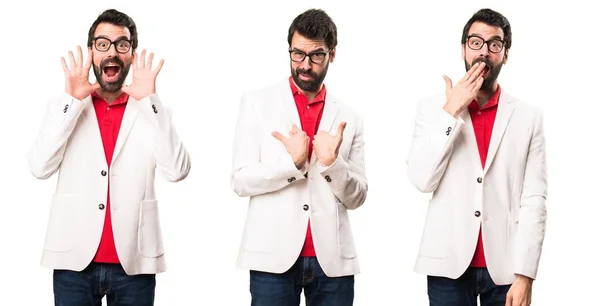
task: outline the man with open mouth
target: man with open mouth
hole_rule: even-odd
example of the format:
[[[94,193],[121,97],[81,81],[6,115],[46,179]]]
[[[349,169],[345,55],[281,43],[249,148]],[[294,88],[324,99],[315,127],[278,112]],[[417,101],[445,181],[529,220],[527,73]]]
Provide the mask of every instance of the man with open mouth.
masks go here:
[[[478,296],[482,306],[502,305],[511,306],[526,306],[530,304],[532,283],[536,276],[545,234],[546,214],[545,202],[547,193],[545,144],[542,111],[532,105],[512,96],[499,86],[497,79],[502,68],[507,62],[512,40],[511,26],[506,17],[490,9],[482,9],[475,13],[464,27],[461,43],[466,75],[455,84],[445,75],[446,89],[445,94],[419,102],[411,146],[407,161],[409,178],[421,192],[432,193],[415,268],[416,272],[427,275],[427,290],[431,306],[454,306],[477,305]]]
[[[156,170],[166,181],[176,182],[186,178],[191,168],[190,158],[171,121],[168,110],[162,105],[155,88],[156,78],[163,64],[162,60],[152,70],[153,54],[147,56],[144,49],[139,56],[136,51],[138,43],[136,23],[127,15],[112,8],[100,14],[89,29],[87,59],[84,63],[81,47],[77,46],[77,54],[69,53],[69,65],[63,57],[62,62],[65,78],[65,92],[61,98],[51,101],[38,137],[29,153],[30,172],[39,179],[47,179],[57,172],[59,176],[52,202],[42,260],[43,266],[54,270],[53,279],[55,305],[66,306],[97,305],[106,297],[107,305],[132,305],[149,306],[154,304],[156,274],[165,271],[165,259],[154,183]],[[132,84],[123,85],[132,66]],[[93,84],[88,80],[91,67],[97,80]]]

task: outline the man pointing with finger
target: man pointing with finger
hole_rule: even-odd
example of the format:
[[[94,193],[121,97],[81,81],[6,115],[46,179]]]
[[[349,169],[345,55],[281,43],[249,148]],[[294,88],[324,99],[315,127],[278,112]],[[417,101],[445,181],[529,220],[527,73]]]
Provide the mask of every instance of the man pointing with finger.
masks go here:
[[[323,83],[330,63],[335,60],[337,41],[337,28],[325,11],[311,9],[296,17],[289,28],[288,36],[291,76],[282,82],[244,95],[241,101],[234,142],[231,188],[240,196],[250,197],[246,222],[238,259],[238,267],[250,270],[250,290],[253,305],[299,305],[303,289],[307,305],[352,305],[354,296],[354,276],[359,270],[348,212],[364,204],[367,193],[367,180],[365,176],[363,126],[361,117],[329,92]]]
[[[42,265],[54,270],[53,279],[55,305],[62,306],[100,305],[105,295],[109,306],[137,305],[154,305],[155,274],[165,271],[165,259],[154,183],[156,170],[167,181],[176,182],[184,179],[190,171],[191,163],[189,156],[173,126],[168,110],[163,107],[155,89],[156,78],[164,61],[152,69],[153,53],[146,58],[145,49],[140,56],[135,52],[138,42],[136,25],[130,17],[116,10],[107,10],[98,17],[89,30],[87,57],[84,63],[81,47],[77,47],[77,56],[69,51],[69,61],[62,60],[66,83],[63,97],[50,102],[38,137],[28,156],[30,169],[35,178],[46,179],[59,172],[56,191],[53,195],[42,261]],[[123,86],[131,65],[133,69],[132,84]],[[91,66],[97,81],[92,84],[88,81]]]
[[[467,72],[465,76],[455,84],[445,75],[446,89],[445,95],[419,102],[410,152],[407,161],[409,179],[421,192],[433,194],[429,204],[415,271],[427,275],[429,301],[431,306],[454,306],[477,305],[478,295],[482,306],[523,306],[531,304],[532,281],[536,278],[545,233],[547,184],[546,179],[546,158],[542,111],[535,107],[510,95],[499,86],[497,78],[503,65],[507,62],[512,40],[511,26],[504,16],[490,9],[482,9],[473,15],[464,28],[462,38],[462,54]]]

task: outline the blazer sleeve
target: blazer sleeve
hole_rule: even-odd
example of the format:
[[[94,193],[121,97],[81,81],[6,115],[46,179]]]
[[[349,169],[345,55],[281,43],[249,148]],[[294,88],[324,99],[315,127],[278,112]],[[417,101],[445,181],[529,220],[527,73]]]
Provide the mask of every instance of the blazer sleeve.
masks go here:
[[[46,112],[40,129],[37,138],[27,154],[30,172],[38,179],[47,179],[57,172],[60,167],[68,141],[77,123],[79,117],[87,105],[91,104],[91,95],[81,101],[65,93],[61,98],[52,100],[48,103]]]
[[[520,274],[534,279],[536,278],[542,247],[544,241],[547,215],[545,202],[547,195],[547,178],[546,165],[545,138],[543,130],[543,117],[541,111],[536,120],[528,150],[523,182],[522,190],[520,198],[520,207],[518,215],[518,223],[516,241],[514,252],[515,260],[514,259],[515,274]]]
[[[451,155],[454,141],[460,133],[464,123],[461,117],[457,119],[445,111],[440,104],[430,103],[435,101],[430,100],[418,102],[417,111],[411,143],[407,161],[408,175],[411,182],[418,190],[424,193],[429,193],[436,190],[440,180],[444,173]]]
[[[157,94],[153,94],[138,101],[141,111],[151,124],[153,128],[154,139],[155,146],[154,146],[157,170],[164,179],[170,182],[175,182],[180,181],[186,178],[191,168],[191,160],[189,155],[173,124],[170,110],[163,106]]]
[[[239,196],[243,197],[261,195],[279,190],[295,182],[306,179],[306,164],[302,169],[298,170],[292,158],[289,154],[283,155],[279,159],[270,161],[261,160],[261,140],[260,119],[250,97],[247,94],[243,96],[239,105],[239,111],[235,131],[233,150],[233,162],[230,183],[232,190]]]
[[[357,127],[356,132],[352,140],[352,143],[347,161],[339,155],[333,164],[328,167],[320,167],[322,175],[328,183],[332,191],[335,195],[346,208],[350,210],[356,209],[364,204],[367,196],[368,186],[366,175],[364,157],[364,144],[363,121],[362,117],[357,118]]]

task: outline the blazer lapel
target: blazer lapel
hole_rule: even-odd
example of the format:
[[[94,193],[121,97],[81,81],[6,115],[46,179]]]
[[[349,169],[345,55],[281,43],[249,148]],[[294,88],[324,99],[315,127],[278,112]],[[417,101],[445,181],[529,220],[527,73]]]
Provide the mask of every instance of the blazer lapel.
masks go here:
[[[85,130],[84,134],[88,134],[94,139],[90,138],[89,139],[88,145],[96,147],[97,156],[98,160],[106,163],[106,157],[103,145],[102,137],[96,112],[93,103],[89,103],[91,104],[87,105],[77,123],[80,124],[80,128]]]
[[[462,133],[463,135],[463,139],[467,148],[468,153],[470,157],[469,158],[476,168],[481,169],[481,165],[478,147],[471,117],[468,109],[465,109],[460,116],[461,116],[464,122]]]
[[[287,118],[284,120],[288,121],[289,125],[287,128],[290,130],[294,124],[300,129],[302,129],[300,118],[292,92],[288,81],[287,79],[281,84],[279,93],[281,102],[282,114]],[[287,137],[287,133],[283,133]]]
[[[488,150],[488,154],[486,158],[486,164],[484,170],[484,176],[487,171],[491,165],[496,154],[509,122],[513,112],[514,108],[514,104],[512,100],[508,95],[501,93],[500,100],[498,104],[498,108],[496,116],[494,123],[490,142]]]
[[[127,104],[123,117],[120,129],[119,131],[111,164],[115,161],[119,154],[139,113],[138,105],[136,100],[130,97]]]

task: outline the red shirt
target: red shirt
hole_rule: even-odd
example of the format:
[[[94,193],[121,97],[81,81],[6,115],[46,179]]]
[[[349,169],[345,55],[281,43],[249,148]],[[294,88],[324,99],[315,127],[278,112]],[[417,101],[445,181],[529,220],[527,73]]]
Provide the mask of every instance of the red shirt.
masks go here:
[[[494,124],[497,111],[499,98],[501,90],[499,85],[498,89],[490,99],[487,104],[480,108],[477,102],[474,99],[468,107],[474,130],[482,167],[483,169],[485,166],[490,141]],[[477,245],[471,264],[472,267],[486,267],[486,263],[483,246],[481,228],[480,229]]]
[[[325,101],[326,93],[325,84],[310,104],[308,98],[298,89],[293,81],[292,77],[290,77],[289,81],[293,96],[297,107],[302,129],[310,138],[308,155],[309,161],[312,153],[312,142],[317,131],[321,118]],[[309,220],[306,237],[300,256],[309,257],[315,257],[316,255],[313,244],[312,235],[310,224],[310,218]]]
[[[97,118],[106,158],[110,174],[110,167],[118,135],[128,99],[128,95],[124,93],[120,96],[110,105],[94,92],[92,95],[93,104]],[[112,228],[110,204],[110,186],[109,184],[107,199],[105,207],[106,212],[103,230],[100,243],[96,254],[93,260],[94,262],[113,263],[119,263],[119,259],[116,250]]]

